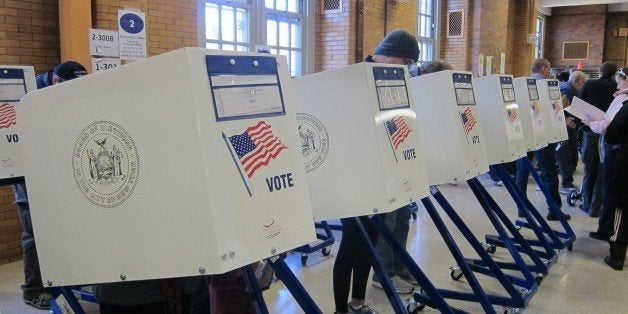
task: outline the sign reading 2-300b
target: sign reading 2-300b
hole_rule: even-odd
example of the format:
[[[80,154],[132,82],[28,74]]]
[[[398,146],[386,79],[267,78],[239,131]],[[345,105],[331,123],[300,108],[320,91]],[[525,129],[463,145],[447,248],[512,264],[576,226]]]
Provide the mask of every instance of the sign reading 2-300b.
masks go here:
[[[141,32],[144,28],[144,24],[143,19],[139,16],[135,14],[131,13],[125,13],[120,19],[120,25],[122,29],[128,33],[132,34],[136,34]]]

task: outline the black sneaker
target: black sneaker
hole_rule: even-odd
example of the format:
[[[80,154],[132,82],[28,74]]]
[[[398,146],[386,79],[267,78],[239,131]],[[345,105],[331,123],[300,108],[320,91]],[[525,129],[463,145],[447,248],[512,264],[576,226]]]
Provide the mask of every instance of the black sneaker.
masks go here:
[[[46,292],[42,292],[40,293],[25,295],[23,296],[24,302],[28,305],[32,306],[38,309],[47,310],[51,308],[51,304],[52,296]]]
[[[598,240],[605,241],[609,241],[610,235],[606,235],[598,232],[589,232],[589,237]]]
[[[547,220],[552,221],[556,221],[559,219],[553,211],[549,211],[547,216]],[[570,220],[571,216],[569,214],[563,213],[565,220]]]

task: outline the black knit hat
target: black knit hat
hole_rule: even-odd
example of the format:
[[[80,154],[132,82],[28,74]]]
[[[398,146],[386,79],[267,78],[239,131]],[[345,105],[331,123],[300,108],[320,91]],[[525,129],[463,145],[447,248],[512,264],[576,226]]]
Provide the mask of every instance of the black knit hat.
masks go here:
[[[402,29],[397,29],[388,34],[375,49],[374,54],[377,55],[392,57],[410,58],[418,62],[420,53],[416,37],[407,31]]]
[[[54,67],[54,74],[65,81],[74,79],[82,76],[87,75],[87,71],[80,63],[73,61],[66,61]]]

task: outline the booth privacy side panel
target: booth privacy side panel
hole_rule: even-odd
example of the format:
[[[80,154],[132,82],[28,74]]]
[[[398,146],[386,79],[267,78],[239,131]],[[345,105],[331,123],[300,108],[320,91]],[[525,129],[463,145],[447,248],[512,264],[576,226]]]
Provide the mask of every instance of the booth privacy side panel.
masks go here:
[[[477,94],[478,103],[482,118],[482,126],[485,131],[486,144],[485,145],[489,164],[496,164],[513,161],[524,156],[526,152],[525,144],[518,105],[512,80],[512,76],[506,75],[489,75],[473,79]]]
[[[549,143],[553,143],[568,140],[564,111],[562,106],[561,95],[559,88],[559,82],[554,79],[544,79],[540,80],[537,80],[537,86],[541,103],[541,108],[545,124],[547,140]]]
[[[525,141],[527,151],[532,151],[540,149],[548,145],[547,144],[544,122],[540,106],[540,103],[538,91],[536,83],[536,79],[528,77],[513,78],[513,83],[515,87],[515,91],[520,111],[519,111],[521,118]]]
[[[33,66],[18,66],[0,65],[0,185],[5,181],[12,180],[23,176],[23,169],[19,149],[20,134],[18,131],[19,120],[17,120],[16,109],[21,98],[27,93],[36,90],[35,75]]]
[[[411,199],[416,200],[419,196],[428,194],[420,151],[416,151],[417,158],[404,159],[403,150],[418,149],[418,133],[415,129],[407,133],[397,133],[398,146],[394,149],[385,124],[395,118],[401,132],[404,122],[408,128],[414,128],[414,112],[406,108],[381,111],[373,73],[373,68],[391,68],[401,76],[401,80],[389,80],[402,85],[396,87],[401,91],[407,82],[407,72],[403,67],[385,64],[361,63],[338,69],[326,71],[292,79],[292,84],[297,111],[298,131],[300,135],[315,219],[326,220],[388,212],[409,204]],[[407,96],[402,95],[400,100],[408,104]],[[385,90],[387,80],[381,80]]]
[[[267,166],[279,174],[292,171],[295,184],[291,190],[296,196],[264,193],[260,186],[268,172],[259,171],[252,179],[252,197],[242,188],[243,182],[221,134],[240,134],[257,119],[232,120],[221,124],[216,121],[205,56],[223,55],[228,53],[196,48],[185,48],[43,89],[24,97],[18,116],[25,121],[21,129],[25,136],[22,147],[26,172],[26,179],[43,280],[51,280],[53,285],[68,285],[133,280],[221,273],[273,255],[270,251],[274,247],[278,253],[314,240],[311,212],[300,156],[287,149]],[[274,134],[290,147],[294,123],[284,116],[269,117]],[[102,167],[101,157],[108,157],[114,163],[110,168]],[[282,84],[287,78],[281,70],[277,77]],[[231,53],[235,59],[250,55]]]
[[[488,171],[488,165],[485,148],[485,138],[481,125],[480,113],[476,103],[476,98],[471,77],[471,73],[447,70],[416,77],[410,79],[414,101],[413,107],[417,114],[417,119],[420,130],[426,167],[428,172],[428,181],[430,185],[435,185],[470,179]]]

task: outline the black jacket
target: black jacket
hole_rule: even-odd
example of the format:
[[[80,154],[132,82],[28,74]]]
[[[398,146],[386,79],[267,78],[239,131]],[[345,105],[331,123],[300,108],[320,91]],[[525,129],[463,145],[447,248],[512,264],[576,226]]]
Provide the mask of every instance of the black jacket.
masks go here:
[[[611,186],[611,192],[617,207],[623,210],[628,209],[628,102],[624,102],[624,105],[614,117],[607,129],[604,137],[607,144],[614,145],[621,145],[614,162]]]
[[[600,77],[602,78],[587,81],[579,92],[578,97],[605,112],[607,111],[614,98],[613,95],[617,89],[617,85],[612,77]],[[591,130],[588,126],[584,126],[584,131],[591,132]]]

